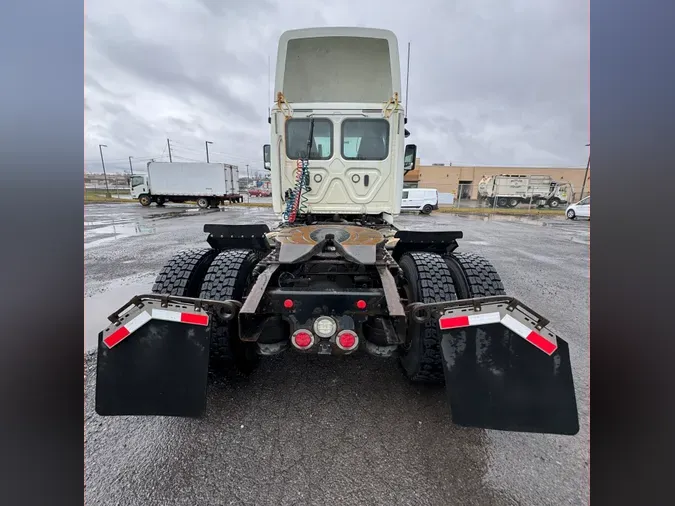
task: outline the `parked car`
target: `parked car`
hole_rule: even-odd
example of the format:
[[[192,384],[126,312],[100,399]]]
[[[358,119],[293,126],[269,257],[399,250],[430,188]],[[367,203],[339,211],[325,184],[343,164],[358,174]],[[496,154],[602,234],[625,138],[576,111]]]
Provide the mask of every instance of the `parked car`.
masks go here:
[[[248,192],[250,196],[259,197],[270,197],[273,193],[269,190],[257,188],[255,189],[250,189]]]
[[[434,210],[438,210],[438,192],[436,189],[424,188],[409,188],[402,191],[401,211],[412,210],[417,210],[424,214],[430,214]]]
[[[566,217],[569,219],[575,219],[578,217],[582,217],[590,219],[590,194],[589,196],[567,207],[566,212]]]

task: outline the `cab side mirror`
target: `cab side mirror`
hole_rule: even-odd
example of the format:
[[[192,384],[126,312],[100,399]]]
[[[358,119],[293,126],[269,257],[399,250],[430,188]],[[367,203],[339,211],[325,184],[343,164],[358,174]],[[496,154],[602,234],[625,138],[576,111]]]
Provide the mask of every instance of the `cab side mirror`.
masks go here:
[[[267,144],[263,146],[263,156],[264,166],[265,170],[271,170],[271,145]]]
[[[412,170],[414,170],[415,166],[416,156],[416,145],[412,144],[405,146],[404,163],[404,174]]]

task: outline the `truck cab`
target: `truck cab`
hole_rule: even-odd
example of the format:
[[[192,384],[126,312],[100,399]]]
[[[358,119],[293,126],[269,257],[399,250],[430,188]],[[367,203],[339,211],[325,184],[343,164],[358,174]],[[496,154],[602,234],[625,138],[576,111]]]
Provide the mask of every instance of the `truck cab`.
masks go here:
[[[138,199],[141,195],[149,193],[149,189],[148,178],[147,174],[136,174],[130,177],[130,194],[133,199]]]
[[[312,28],[285,32],[280,40],[276,69],[275,102],[269,115],[271,144],[264,146],[265,169],[270,170],[274,212],[281,214],[287,207],[289,198],[300,183],[298,160],[307,160],[307,169],[299,203],[302,214],[379,215],[390,224],[399,213],[404,172],[414,169],[416,150],[415,145],[405,146],[405,111],[401,99],[398,43],[394,33],[387,30],[359,28]]]

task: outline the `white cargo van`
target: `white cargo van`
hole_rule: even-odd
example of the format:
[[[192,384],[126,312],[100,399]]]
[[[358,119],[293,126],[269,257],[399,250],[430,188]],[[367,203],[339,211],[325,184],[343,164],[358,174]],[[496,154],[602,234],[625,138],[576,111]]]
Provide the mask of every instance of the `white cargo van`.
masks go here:
[[[430,214],[434,210],[438,210],[438,192],[436,189],[422,188],[410,188],[408,189],[404,189],[402,193],[401,210],[414,210],[422,212],[424,214]]]

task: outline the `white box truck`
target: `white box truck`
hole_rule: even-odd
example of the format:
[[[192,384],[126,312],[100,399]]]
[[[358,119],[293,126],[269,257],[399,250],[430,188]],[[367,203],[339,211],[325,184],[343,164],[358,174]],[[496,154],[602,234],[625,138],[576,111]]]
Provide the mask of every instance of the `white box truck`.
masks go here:
[[[563,181],[556,181],[548,175],[513,175],[503,174],[499,175],[484,177],[478,185],[478,195],[479,199],[487,201],[490,206],[505,207],[515,207],[519,204],[524,203],[547,205],[552,208],[556,208],[568,202],[569,197],[572,193],[572,187],[570,183]]]
[[[196,201],[200,208],[216,207],[224,201],[235,202],[243,202],[243,197],[239,191],[239,171],[237,166],[220,163],[183,163],[149,162],[147,166],[147,174],[139,174],[132,176],[130,181],[132,198],[138,199],[141,205],[148,206],[155,202],[159,207],[168,202],[181,203],[188,201]]]

